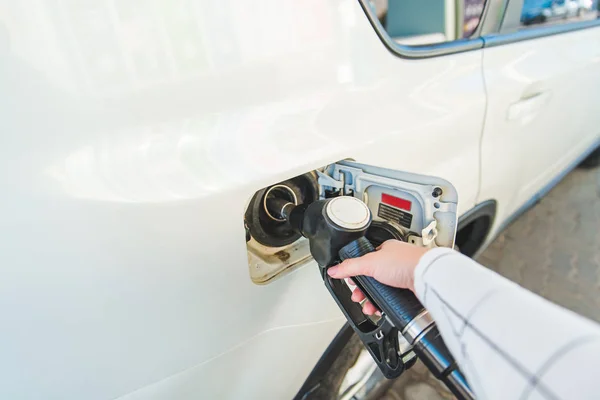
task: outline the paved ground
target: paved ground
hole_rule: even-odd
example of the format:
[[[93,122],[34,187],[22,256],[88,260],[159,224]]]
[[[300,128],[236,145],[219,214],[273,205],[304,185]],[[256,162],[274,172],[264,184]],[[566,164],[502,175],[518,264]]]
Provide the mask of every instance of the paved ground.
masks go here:
[[[600,167],[592,170],[574,170],[538,204],[523,215],[495,240],[479,259],[481,263],[530,290],[552,301],[590,318],[600,322]],[[393,388],[381,399],[390,400],[422,400],[449,399],[453,397],[428,372],[422,365],[416,365],[395,382]]]

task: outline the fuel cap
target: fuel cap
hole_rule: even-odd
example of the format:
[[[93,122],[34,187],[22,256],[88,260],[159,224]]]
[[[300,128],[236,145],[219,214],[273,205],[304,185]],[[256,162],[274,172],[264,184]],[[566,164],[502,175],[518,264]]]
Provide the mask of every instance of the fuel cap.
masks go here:
[[[326,210],[326,214],[332,222],[343,229],[354,230],[358,230],[366,228],[369,224],[371,219],[371,213],[367,205],[362,201],[356,198],[347,196],[342,196],[331,199],[327,205]]]

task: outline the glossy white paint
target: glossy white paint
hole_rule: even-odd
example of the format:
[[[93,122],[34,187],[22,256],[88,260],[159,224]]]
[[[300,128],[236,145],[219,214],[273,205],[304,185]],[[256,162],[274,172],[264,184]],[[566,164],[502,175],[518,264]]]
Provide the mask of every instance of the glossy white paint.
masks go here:
[[[128,395],[132,398],[289,398],[296,392],[344,320],[320,282],[316,267],[306,267],[264,287],[253,284],[248,275],[242,218],[247,199],[259,188],[346,157],[382,166],[440,175],[458,187],[464,210],[474,205],[478,175],[478,139],[482,123],[484,96],[478,52],[417,62],[398,59],[384,48],[356,1],[189,1],[65,3],[49,1],[5,3],[2,20],[9,34],[3,47],[1,186],[5,188],[0,217],[3,232],[0,306],[3,317],[0,398],[105,399]]]
[[[482,50],[426,60],[403,60],[386,51],[356,0],[278,0],[244,1],[172,0],[80,3],[55,0],[3,2],[0,19],[1,93],[0,186],[5,189],[0,203],[1,253],[0,310],[2,317],[0,369],[0,398],[106,399],[291,398],[344,321],[312,264],[264,286],[252,284],[248,273],[242,216],[250,196],[262,187],[345,158],[384,167],[439,176],[452,182],[459,192],[461,213],[495,193],[492,180],[479,195],[479,149],[486,101],[482,71]],[[491,175],[488,179],[499,179],[507,193],[514,189],[508,177]],[[509,147],[504,136],[504,166],[510,165]]]
[[[484,49],[484,73],[488,98],[488,104],[484,134],[482,142],[482,172],[480,201],[495,198],[498,202],[496,228],[500,227],[505,219],[540,191],[600,138],[600,116],[597,111],[600,100],[600,28],[593,28]]]
[[[71,3],[45,0],[3,3],[2,23],[8,34],[2,45],[2,133],[0,185],[5,188],[0,210],[2,269],[0,313],[3,317],[0,392],[2,398],[104,399],[125,396],[131,398],[288,398],[294,395],[344,320],[321,283],[315,266],[305,267],[267,286],[254,285],[248,276],[242,216],[249,197],[261,187],[347,157],[371,164],[443,176],[458,188],[463,211],[475,204],[478,177],[478,144],[485,102],[479,52],[422,61],[402,60],[387,52],[355,0],[185,1]]]

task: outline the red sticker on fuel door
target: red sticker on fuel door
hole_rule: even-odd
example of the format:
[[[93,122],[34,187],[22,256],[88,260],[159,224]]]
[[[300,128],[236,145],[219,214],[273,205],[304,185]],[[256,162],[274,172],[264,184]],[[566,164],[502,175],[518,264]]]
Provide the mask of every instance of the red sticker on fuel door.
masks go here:
[[[381,201],[383,203],[403,210],[410,211],[412,203],[408,200],[407,200],[387,194],[383,193],[382,192]]]

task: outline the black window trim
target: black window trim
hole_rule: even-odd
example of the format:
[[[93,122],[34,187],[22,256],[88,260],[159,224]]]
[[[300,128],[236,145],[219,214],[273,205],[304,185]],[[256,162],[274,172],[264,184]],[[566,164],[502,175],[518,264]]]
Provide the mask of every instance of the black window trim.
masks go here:
[[[455,41],[425,45],[408,46],[397,43],[388,35],[376,16],[370,9],[369,0],[358,0],[364,12],[379,38],[390,52],[399,57],[409,59],[421,59],[454,54],[528,40],[569,32],[592,28],[600,26],[600,18],[591,20],[537,27],[511,32],[490,33],[476,38],[455,40]],[[481,25],[486,24],[486,17],[488,13],[488,5],[494,2],[491,0],[487,0],[483,15]]]

